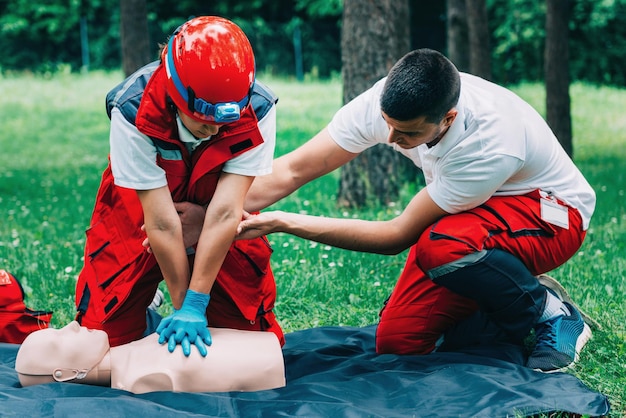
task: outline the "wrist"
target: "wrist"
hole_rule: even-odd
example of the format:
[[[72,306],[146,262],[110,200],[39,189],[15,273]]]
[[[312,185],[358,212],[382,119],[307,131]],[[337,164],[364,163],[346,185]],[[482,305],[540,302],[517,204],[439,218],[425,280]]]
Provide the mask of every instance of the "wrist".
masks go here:
[[[188,289],[185,296],[181,309],[192,309],[195,311],[204,313],[205,312],[210,300],[210,294],[198,292],[190,289]]]
[[[272,233],[279,232],[284,232],[288,233],[291,231],[290,222],[291,213],[282,211],[275,211],[275,218],[272,224]]]

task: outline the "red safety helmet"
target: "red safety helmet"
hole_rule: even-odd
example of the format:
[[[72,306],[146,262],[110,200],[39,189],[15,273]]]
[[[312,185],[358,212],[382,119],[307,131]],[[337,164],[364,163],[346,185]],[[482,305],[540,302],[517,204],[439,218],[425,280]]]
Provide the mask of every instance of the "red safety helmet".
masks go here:
[[[167,74],[167,92],[178,108],[187,115],[200,122],[219,123],[226,123],[238,120],[243,110],[248,105],[255,78],[255,64],[253,51],[248,39],[242,30],[234,23],[224,18],[212,16],[204,16],[192,19],[181,26],[171,37],[161,57],[165,65]]]

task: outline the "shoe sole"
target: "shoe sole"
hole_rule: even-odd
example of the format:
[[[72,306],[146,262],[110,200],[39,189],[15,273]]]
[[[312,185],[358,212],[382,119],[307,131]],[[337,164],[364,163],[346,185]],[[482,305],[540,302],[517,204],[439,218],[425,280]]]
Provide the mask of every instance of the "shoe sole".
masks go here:
[[[599,322],[598,322],[590,316],[574,302],[565,289],[557,280],[547,275],[544,274],[537,276],[537,278],[540,284],[554,291],[561,300],[570,304],[574,306],[580,313],[586,325],[587,325],[595,330],[601,330],[602,328]],[[591,333],[591,330],[588,331]]]
[[[580,356],[579,354],[582,350],[586,344],[592,337],[592,332],[590,327],[586,322],[584,325],[583,331],[577,339],[576,344],[574,361],[566,366],[556,369],[550,370],[532,369],[543,373],[549,373],[564,372],[573,367],[578,361]]]

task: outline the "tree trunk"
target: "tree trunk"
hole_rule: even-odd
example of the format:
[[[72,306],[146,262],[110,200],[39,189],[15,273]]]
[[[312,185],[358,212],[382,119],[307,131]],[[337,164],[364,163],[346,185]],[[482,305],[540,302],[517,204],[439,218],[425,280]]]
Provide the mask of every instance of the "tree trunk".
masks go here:
[[[491,62],[491,52],[489,44],[489,33],[486,0],[466,0],[467,19],[469,43],[470,55],[470,72],[473,74],[488,80],[492,79]]]
[[[345,104],[370,87],[387,73],[394,63],[410,49],[409,14],[408,0],[344,0],[341,48],[342,52],[343,101]],[[365,205],[372,195],[385,204],[397,200],[401,184],[408,178],[415,179],[417,169],[405,158],[388,147],[379,145],[366,151],[342,168],[338,196],[338,203],[343,206],[355,207]]]
[[[566,0],[547,0],[545,57],[546,111],[546,120],[570,157],[573,157],[573,153],[569,87],[570,83],[569,68],[569,30],[568,26],[570,11],[570,2]]]
[[[468,35],[468,27],[466,15],[466,7],[465,0],[447,0],[447,23],[446,27],[447,33],[447,56],[455,65],[461,71],[466,72],[470,72],[470,61]]]
[[[141,67],[150,61],[150,51],[146,0],[120,0],[120,31],[122,55],[122,63],[124,74],[128,76]]]

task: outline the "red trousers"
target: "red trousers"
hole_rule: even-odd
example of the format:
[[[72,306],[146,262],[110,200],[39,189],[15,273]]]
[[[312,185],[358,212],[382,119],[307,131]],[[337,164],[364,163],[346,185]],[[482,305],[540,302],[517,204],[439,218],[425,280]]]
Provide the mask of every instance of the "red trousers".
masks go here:
[[[481,206],[465,212],[445,216],[422,233],[417,243],[411,247],[406,264],[390,297],[382,309],[376,335],[376,348],[378,353],[423,354],[431,352],[440,336],[453,325],[468,317],[479,308],[475,302],[434,283],[426,272],[483,250],[498,249],[508,252],[519,259],[533,275],[544,273],[558,267],[574,255],[581,245],[585,235],[580,214],[576,209],[568,208],[569,228],[565,229],[546,222],[541,217],[539,191],[521,196],[503,196],[493,197]]]

